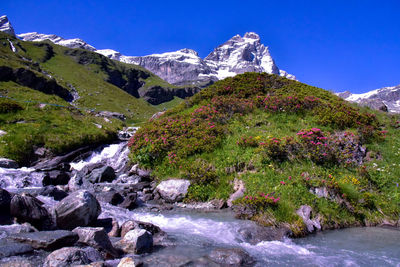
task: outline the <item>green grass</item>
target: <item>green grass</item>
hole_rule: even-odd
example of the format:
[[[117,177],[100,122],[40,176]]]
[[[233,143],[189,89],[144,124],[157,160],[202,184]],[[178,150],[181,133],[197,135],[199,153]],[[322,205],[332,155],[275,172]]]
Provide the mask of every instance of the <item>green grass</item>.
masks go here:
[[[34,161],[33,151],[39,147],[46,147],[54,154],[64,153],[81,146],[106,142],[114,139],[117,131],[123,127],[124,123],[114,119],[109,122],[89,111],[110,111],[124,114],[127,118],[126,124],[137,124],[145,121],[158,111],[171,107],[179,103],[179,98],[156,107],[151,105],[141,98],[137,98],[118,87],[110,83],[110,73],[121,75],[122,79],[129,80],[129,75],[133,76],[130,81],[138,81],[144,85],[143,91],[152,86],[164,86],[170,88],[175,88],[148,71],[138,66],[126,64],[111,60],[96,53],[79,49],[71,49],[56,45],[48,41],[38,43],[21,41],[0,31],[0,67],[5,66],[13,69],[22,68],[32,71],[34,75],[43,79],[53,79],[61,86],[69,90],[71,85],[75,88],[80,97],[76,103],[69,103],[57,96],[42,93],[11,81],[0,81],[0,95],[14,99],[24,109],[13,112],[1,112],[0,117],[0,129],[7,132],[6,136],[0,137],[0,156],[16,160],[24,166]],[[8,40],[11,40],[17,49],[17,54],[11,51]],[[39,108],[39,103],[48,103],[44,108]],[[6,104],[0,104],[6,110]],[[50,104],[64,106],[59,107]]]
[[[304,227],[295,212],[301,205],[311,205],[315,214],[319,214],[325,228],[379,223],[384,220],[397,221],[400,213],[400,200],[399,196],[400,172],[397,162],[400,155],[400,128],[396,128],[400,123],[394,123],[399,119],[385,113],[362,108],[344,101],[327,91],[272,75],[247,73],[214,84],[170,111],[156,122],[144,124],[131,142],[132,150],[131,159],[145,167],[153,168],[156,179],[161,180],[172,177],[193,179],[186,201],[205,201],[213,199],[227,199],[233,191],[232,185],[235,178],[245,182],[247,196],[257,196],[261,193],[272,193],[280,199],[276,207],[266,204],[249,218],[263,225],[290,226],[297,236],[304,234]],[[296,154],[287,160],[280,162],[267,156],[265,146],[256,144],[276,138],[283,139],[290,136],[299,148],[301,139],[296,135],[301,129],[319,128],[326,133],[338,134],[344,131],[355,134],[355,139],[346,142],[358,142],[358,138],[366,137],[363,144],[374,158],[368,162],[365,158],[362,166],[337,162],[316,162],[308,155]],[[296,105],[284,104],[288,96],[297,96],[302,101],[310,96],[319,98],[317,106],[291,110]],[[257,96],[276,96],[283,110],[275,112],[255,104],[258,100]],[[330,197],[320,198],[310,191],[322,187],[328,188]],[[257,141],[255,146],[238,145],[244,136]],[[247,205],[245,199],[239,199],[236,205]],[[215,172],[217,177],[202,182],[201,177],[214,177]],[[368,135],[363,136],[363,129],[369,129]],[[388,131],[383,138],[382,130]],[[198,117],[202,120],[192,122]],[[215,135],[217,140],[210,138]]]

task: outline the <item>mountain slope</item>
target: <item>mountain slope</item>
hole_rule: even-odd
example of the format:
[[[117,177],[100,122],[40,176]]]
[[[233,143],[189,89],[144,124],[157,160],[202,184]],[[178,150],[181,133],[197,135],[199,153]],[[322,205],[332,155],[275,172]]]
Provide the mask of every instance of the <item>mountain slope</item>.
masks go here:
[[[45,149],[47,156],[68,152],[79,147],[107,142],[115,139],[118,131],[125,124],[118,119],[126,118],[128,122],[140,122],[149,118],[167,105],[153,106],[147,102],[167,101],[174,100],[173,103],[177,103],[175,96],[185,97],[185,94],[195,94],[190,89],[178,88],[167,83],[143,68],[114,61],[91,51],[80,49],[72,49],[54,44],[48,41],[40,42],[27,42],[19,40],[11,35],[0,32],[0,90],[0,156],[13,159],[24,165],[29,165],[41,156],[34,153],[39,149]]]
[[[360,94],[353,94],[349,92],[345,92],[339,93],[337,95],[348,101],[358,103],[362,105],[366,105],[372,108],[385,111],[396,113],[400,113],[400,85],[396,85],[398,86],[386,87],[370,91],[366,93]]]
[[[253,220],[266,226],[289,227],[297,237],[309,231],[299,215],[303,205],[311,206],[314,226],[325,229],[359,225],[376,225],[385,221],[396,225],[400,214],[400,196],[398,192],[400,168],[393,168],[400,144],[398,117],[389,116],[381,112],[371,114],[369,110],[357,108],[327,91],[274,75],[251,73],[246,73],[220,81],[204,89],[181,105],[169,111],[157,120],[142,126],[130,141],[133,161],[145,167],[154,169],[154,175],[159,180],[174,177],[188,179],[192,182],[185,201],[206,201],[214,199],[227,199],[234,191],[234,186],[241,189],[242,183],[246,191],[232,203],[239,217]]]

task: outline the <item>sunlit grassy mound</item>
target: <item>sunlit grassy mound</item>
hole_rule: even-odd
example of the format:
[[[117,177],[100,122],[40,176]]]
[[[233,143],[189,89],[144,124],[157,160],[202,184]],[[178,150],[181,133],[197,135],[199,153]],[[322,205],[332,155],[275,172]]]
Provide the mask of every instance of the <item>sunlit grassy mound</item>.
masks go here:
[[[193,182],[186,200],[204,201],[215,199],[227,199],[233,191],[232,182],[235,178],[245,181],[246,195],[234,203],[247,211],[240,216],[255,220],[264,225],[288,225],[297,233],[301,233],[303,228],[302,222],[295,212],[302,204],[310,205],[326,227],[337,227],[362,224],[376,224],[386,220],[398,220],[400,212],[398,187],[400,172],[396,158],[400,150],[397,117],[357,107],[324,90],[274,75],[247,73],[220,81],[202,91],[155,121],[144,125],[130,141],[132,160],[145,167],[154,169],[157,178],[161,180],[170,177],[186,178]]]

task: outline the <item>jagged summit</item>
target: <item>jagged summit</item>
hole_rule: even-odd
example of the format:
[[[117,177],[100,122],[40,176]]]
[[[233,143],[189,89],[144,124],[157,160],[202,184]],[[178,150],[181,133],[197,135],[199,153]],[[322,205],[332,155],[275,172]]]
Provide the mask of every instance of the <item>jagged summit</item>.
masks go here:
[[[181,49],[177,51],[143,56],[126,56],[117,51],[110,49],[102,49],[98,50],[81,39],[65,39],[59,36],[52,34],[42,34],[35,32],[29,33],[19,34],[18,37],[25,41],[41,41],[48,40],[56,44],[72,48],[80,48],[94,51],[114,60],[116,60],[126,63],[139,65],[149,70],[168,82],[177,85],[195,84],[200,85],[205,85],[215,81],[246,72],[263,72],[280,75],[295,80],[296,77],[278,68],[267,47],[262,44],[260,37],[256,32],[247,32],[242,36],[236,35],[221,45],[214,49],[206,58],[202,59],[196,51],[188,48]]]
[[[15,33],[13,28],[11,24],[6,15],[4,15],[0,17],[0,31],[4,32],[13,36],[15,36]]]

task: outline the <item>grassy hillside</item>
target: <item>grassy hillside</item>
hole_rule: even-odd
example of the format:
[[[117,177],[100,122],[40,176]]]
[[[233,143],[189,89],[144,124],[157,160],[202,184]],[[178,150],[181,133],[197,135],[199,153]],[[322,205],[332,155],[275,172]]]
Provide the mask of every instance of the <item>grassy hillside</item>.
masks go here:
[[[304,225],[295,212],[302,205],[311,205],[314,216],[319,216],[324,228],[333,228],[354,225],[373,225],[385,221],[397,221],[400,213],[400,194],[398,186],[400,182],[400,169],[396,167],[400,146],[399,122],[397,117],[357,107],[324,90],[274,75],[247,73],[217,82],[168,112],[155,122],[144,125],[131,140],[132,160],[154,170],[158,180],[174,177],[190,179],[192,183],[186,200],[205,201],[212,199],[227,199],[233,191],[233,180],[238,179],[245,183],[246,195],[234,203],[242,218],[252,219],[263,225],[288,226],[298,235],[304,234]]]
[[[33,151],[39,147],[48,148],[54,154],[62,153],[83,145],[106,142],[114,138],[117,130],[122,128],[123,122],[113,119],[109,120],[95,116],[97,112],[106,111],[122,113],[127,117],[127,123],[136,123],[145,121],[154,113],[176,104],[178,100],[158,106],[151,105],[139,96],[139,89],[143,93],[155,86],[172,90],[168,83],[143,68],[114,61],[96,53],[79,49],[70,49],[47,42],[34,43],[21,41],[9,35],[0,32],[0,130],[8,133],[0,138],[0,156],[14,159],[23,164],[28,164],[34,160]],[[17,50],[13,52],[10,45],[10,40]],[[74,94],[76,99],[72,101]]]

